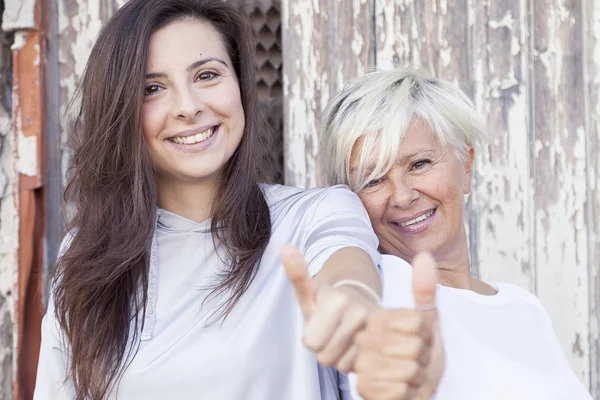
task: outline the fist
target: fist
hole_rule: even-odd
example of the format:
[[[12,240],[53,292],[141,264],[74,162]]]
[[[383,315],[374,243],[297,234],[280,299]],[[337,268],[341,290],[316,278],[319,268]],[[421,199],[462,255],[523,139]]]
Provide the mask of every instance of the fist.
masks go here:
[[[335,288],[324,284],[319,285],[309,276],[307,266],[301,253],[294,247],[286,244],[281,254],[282,261],[288,278],[294,287],[295,294],[304,315],[306,322],[303,338],[304,345],[315,352],[319,363],[326,367],[333,366],[342,372],[349,372],[353,367],[356,357],[356,349],[354,343],[354,336],[365,327],[367,317],[376,306],[376,300],[365,294],[364,289],[346,285]]]
[[[366,400],[393,400],[416,399],[423,400],[432,398],[439,383],[445,364],[445,358],[441,338],[438,315],[435,305],[435,295],[437,279],[437,269],[434,259],[427,253],[420,253],[413,261],[413,290],[415,301],[415,309],[402,309],[390,310],[378,309],[371,313],[367,320],[365,329],[356,336],[357,357],[354,368],[358,379],[357,388],[360,395]]]

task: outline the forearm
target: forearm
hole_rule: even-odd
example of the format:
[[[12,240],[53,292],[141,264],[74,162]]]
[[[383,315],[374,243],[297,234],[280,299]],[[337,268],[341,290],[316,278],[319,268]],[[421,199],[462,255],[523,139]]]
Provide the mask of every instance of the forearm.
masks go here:
[[[371,258],[365,251],[357,247],[345,247],[332,254],[327,260],[319,272],[312,278],[320,284],[332,285],[343,280],[353,280],[364,284],[373,290],[381,297],[382,291],[382,287],[380,277],[376,267]]]

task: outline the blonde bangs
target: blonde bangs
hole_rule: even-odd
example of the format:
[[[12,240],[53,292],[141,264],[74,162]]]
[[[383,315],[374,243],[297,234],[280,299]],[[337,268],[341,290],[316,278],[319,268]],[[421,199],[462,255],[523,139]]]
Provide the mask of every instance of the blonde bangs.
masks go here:
[[[325,112],[320,133],[327,157],[327,170],[330,184],[345,183],[354,191],[359,192],[371,181],[383,177],[397,161],[402,140],[410,124],[417,119],[425,123],[443,146],[453,147],[458,158],[464,163],[468,146],[480,144],[484,136],[483,122],[476,112],[472,103],[460,89],[447,82],[428,77],[418,70],[404,69],[405,70],[372,72],[350,82],[333,98]]]

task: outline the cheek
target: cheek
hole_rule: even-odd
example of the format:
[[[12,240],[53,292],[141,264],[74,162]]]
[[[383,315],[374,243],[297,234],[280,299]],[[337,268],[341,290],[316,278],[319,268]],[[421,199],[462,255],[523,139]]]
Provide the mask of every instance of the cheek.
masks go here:
[[[241,97],[241,93],[239,87],[233,81],[226,86],[220,89],[214,99],[214,106],[219,113],[233,117],[243,116],[244,115]]]
[[[359,194],[359,198],[360,198],[374,226],[379,223],[385,211],[385,204],[384,200],[375,194]]]
[[[164,119],[160,108],[157,104],[151,103],[153,104],[145,104],[142,109],[142,127],[144,136],[147,141],[150,142],[160,133],[163,123]]]

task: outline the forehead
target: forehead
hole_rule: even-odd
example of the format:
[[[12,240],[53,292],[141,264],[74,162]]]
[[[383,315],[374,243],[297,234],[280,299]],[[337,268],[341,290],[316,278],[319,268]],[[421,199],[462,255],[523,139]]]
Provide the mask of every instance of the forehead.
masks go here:
[[[414,119],[409,123],[400,143],[396,156],[398,160],[412,155],[419,152],[433,150],[441,150],[442,146],[437,136],[427,123],[419,119]],[[373,145],[368,148],[364,148],[366,142],[364,135],[356,141],[353,147],[350,159],[350,165],[352,169],[357,169],[360,158],[362,155],[363,147],[366,152],[362,161],[366,170],[371,170],[373,165],[377,163],[379,155],[381,152],[379,146]],[[387,141],[382,141],[379,145],[383,145]],[[398,135],[403,134],[398,131]]]
[[[151,36],[149,45],[148,72],[175,70],[186,68],[192,63],[202,58],[217,57],[231,64],[230,59],[220,34],[211,23],[192,18],[172,22],[154,32]]]

